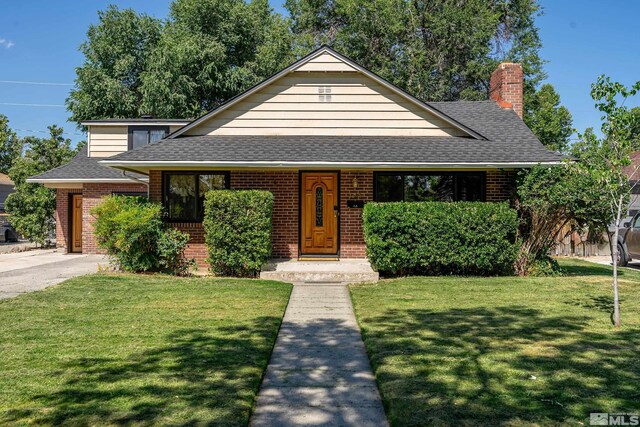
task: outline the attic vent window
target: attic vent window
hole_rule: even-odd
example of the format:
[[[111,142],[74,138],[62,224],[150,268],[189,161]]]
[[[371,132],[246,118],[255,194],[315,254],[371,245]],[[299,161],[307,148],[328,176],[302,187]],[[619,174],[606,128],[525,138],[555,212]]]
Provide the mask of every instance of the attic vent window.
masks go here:
[[[319,102],[331,102],[331,87],[320,86],[318,89],[319,97]]]

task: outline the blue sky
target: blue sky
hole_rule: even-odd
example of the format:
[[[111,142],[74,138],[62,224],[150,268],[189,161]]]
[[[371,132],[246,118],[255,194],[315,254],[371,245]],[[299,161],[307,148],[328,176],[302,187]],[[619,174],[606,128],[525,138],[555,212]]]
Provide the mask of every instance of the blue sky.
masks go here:
[[[122,0],[70,0],[58,1],[38,0],[20,1],[0,0],[0,113],[8,116],[12,127],[21,135],[45,135],[48,124],[57,124],[64,127],[68,137],[77,142],[85,137],[75,128],[75,124],[66,121],[68,114],[63,105],[75,76],[75,69],[83,59],[77,48],[84,39],[88,25],[97,21],[97,12],[112,3],[124,8],[130,7],[157,17],[166,17],[170,0]],[[545,13],[537,21],[543,43],[542,57],[549,61],[545,68],[548,74],[548,81],[554,85],[574,117],[574,126],[581,131],[590,126],[599,126],[599,116],[589,95],[590,85],[602,73],[628,85],[640,79],[640,28],[636,20],[640,13],[640,3],[636,0],[621,0],[606,2],[599,0],[541,0]],[[275,9],[281,11],[282,0],[271,0]],[[5,83],[6,81],[49,83],[37,85],[33,84]]]

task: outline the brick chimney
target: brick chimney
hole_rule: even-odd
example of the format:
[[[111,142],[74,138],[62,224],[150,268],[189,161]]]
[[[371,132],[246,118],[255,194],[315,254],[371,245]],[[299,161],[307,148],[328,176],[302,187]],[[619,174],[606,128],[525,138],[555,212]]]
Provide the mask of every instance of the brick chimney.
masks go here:
[[[493,100],[502,108],[512,108],[521,119],[523,116],[523,74],[522,65],[515,63],[501,63],[495,71],[491,74],[489,97]]]

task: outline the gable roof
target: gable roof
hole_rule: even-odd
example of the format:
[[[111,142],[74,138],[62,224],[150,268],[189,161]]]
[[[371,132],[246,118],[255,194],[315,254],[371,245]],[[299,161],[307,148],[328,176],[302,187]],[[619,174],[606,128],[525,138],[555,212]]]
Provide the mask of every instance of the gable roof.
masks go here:
[[[85,145],[71,161],[59,167],[50,170],[27,179],[27,182],[48,184],[65,183],[99,182],[120,183],[135,183],[135,179],[130,179],[125,176],[122,171],[100,164],[101,158],[87,157],[87,148]],[[133,178],[146,180],[147,176],[131,173]]]
[[[177,167],[317,167],[334,166],[368,168],[506,168],[530,167],[536,164],[558,164],[562,162],[563,156],[544,147],[532,132],[514,111],[501,108],[492,101],[456,101],[428,103],[432,106],[485,135],[483,140],[461,137],[343,136],[255,136],[207,135],[166,139],[142,148],[124,153],[102,160],[102,164],[141,170],[147,168],[173,165]]]
[[[375,81],[411,103],[428,112],[473,138],[478,139],[485,139],[484,136],[460,122],[434,107],[418,99],[374,73],[361,66],[327,46],[322,46],[284,69],[259,83],[251,88],[232,98],[218,107],[203,115],[169,135],[166,139],[172,139],[180,136],[220,113],[226,110],[279,79],[292,72],[300,69],[304,70],[304,66],[308,64],[313,60],[323,55],[329,55],[335,58],[354,70],[359,72]]]

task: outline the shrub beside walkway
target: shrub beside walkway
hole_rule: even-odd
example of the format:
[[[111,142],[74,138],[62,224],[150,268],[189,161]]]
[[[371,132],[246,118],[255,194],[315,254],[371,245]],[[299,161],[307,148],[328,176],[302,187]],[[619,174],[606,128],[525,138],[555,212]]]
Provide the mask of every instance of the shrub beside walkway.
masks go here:
[[[334,426],[388,426],[385,414],[353,311],[347,287],[339,284],[299,284],[294,287],[258,397],[251,423],[252,426],[291,426],[295,425]]]

